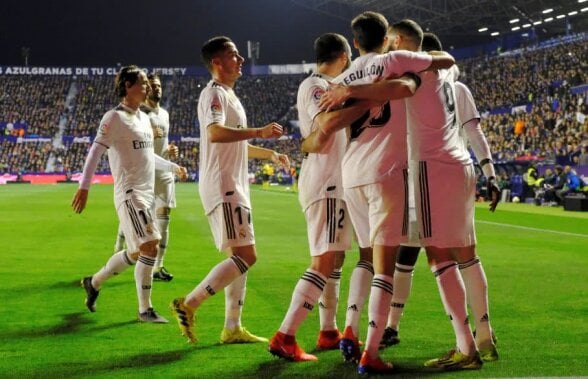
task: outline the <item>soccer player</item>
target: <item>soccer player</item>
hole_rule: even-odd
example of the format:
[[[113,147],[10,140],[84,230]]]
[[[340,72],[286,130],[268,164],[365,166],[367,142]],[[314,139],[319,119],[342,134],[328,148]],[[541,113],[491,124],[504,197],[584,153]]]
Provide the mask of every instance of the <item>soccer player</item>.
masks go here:
[[[465,287],[469,304],[475,318],[476,329],[481,331],[474,336],[483,361],[492,361],[498,359],[498,354],[493,340],[494,336],[489,324],[488,309],[487,281],[480,261],[475,252],[475,244],[460,251],[456,258]],[[495,182],[495,175],[490,150],[484,135],[479,126],[480,116],[470,91],[462,82],[455,82],[456,108],[457,116],[460,121],[460,134],[466,154],[469,154],[467,147],[469,140],[476,156],[482,165],[482,169],[487,179],[489,192],[491,199],[490,210],[494,212],[498,199],[498,188]],[[405,303],[409,295],[412,282],[412,275],[420,248],[418,237],[413,233],[409,239],[409,246],[402,246],[398,254],[394,279],[394,290],[388,322],[382,341],[382,345],[389,346],[398,343],[398,326]],[[389,35],[391,43],[391,49],[399,49],[416,50],[416,46],[410,43],[410,30],[405,27],[406,19],[391,26]],[[422,45],[422,51],[442,51],[442,45],[438,38],[432,33],[424,33]],[[412,219],[414,207],[414,195],[412,188],[412,182],[409,182],[410,193],[409,198],[412,202],[409,214]],[[409,170],[410,177],[414,170]]]
[[[233,89],[236,82],[242,74],[241,69],[244,59],[231,39],[224,36],[218,36],[206,41],[201,50],[202,59],[213,78],[201,92],[198,104],[198,115],[200,126],[200,177],[199,192],[218,250],[227,253],[227,258],[212,268],[208,274],[187,296],[173,299],[172,309],[178,321],[181,333],[193,343],[197,341],[194,329],[194,315],[196,310],[205,300],[225,288],[225,324],[220,339],[221,343],[268,342],[266,338],[255,336],[241,325],[241,316],[245,295],[247,272],[257,259],[250,201],[247,158],[265,159],[289,168],[289,158],[272,150],[250,145],[246,140],[254,138],[277,138],[283,134],[282,126],[274,122],[259,128],[252,128],[248,124],[244,108]]]
[[[382,106],[371,110],[350,125],[351,140],[343,161],[343,184],[352,222],[358,236],[360,246],[367,244],[373,247],[373,262],[374,274],[370,295],[368,332],[364,353],[359,357],[358,331],[347,324],[341,344],[342,353],[347,360],[359,360],[358,371],[362,373],[371,372],[388,372],[392,370],[392,364],[381,361],[378,351],[390,305],[396,252],[401,242],[406,239],[407,227],[406,194],[407,160],[404,102],[390,94]],[[454,64],[453,58],[444,52],[434,55],[404,51],[382,54],[387,48],[387,33],[388,23],[384,16],[375,12],[364,12],[355,18],[351,24],[354,37],[354,45],[359,49],[360,55],[345,72],[334,80],[338,83],[344,84],[343,91],[350,85],[374,82],[381,79],[400,76],[405,73],[449,67]],[[334,102],[324,107],[328,108],[341,102]]]
[[[420,74],[422,81],[421,86],[414,96],[406,100],[408,135],[408,141],[411,148],[409,157],[415,180],[415,196],[420,242],[426,249],[430,267],[436,278],[445,310],[449,314],[456,337],[457,347],[441,358],[427,361],[425,366],[452,369],[479,369],[483,365],[468,322],[465,289],[462,278],[457,268],[456,256],[458,251],[475,243],[475,233],[473,229],[473,201],[467,200],[473,198],[475,191],[475,176],[471,158],[463,148],[463,142],[459,134],[454,85],[455,77],[455,70],[437,70]],[[363,86],[362,90],[348,91],[358,98],[372,98],[377,90],[376,86]],[[386,87],[385,80],[378,88]]]
[[[344,252],[351,248],[352,228],[344,199],[341,175],[341,162],[347,143],[346,130],[339,130],[323,142],[319,152],[306,154],[302,163],[299,190],[299,200],[305,214],[311,257],[311,263],[296,285],[288,311],[278,331],[270,341],[269,350],[272,354],[293,361],[303,361],[316,360],[316,356],[306,353],[298,345],[295,339],[297,329],[319,300],[320,329],[317,345],[318,350],[338,348],[342,335],[336,326],[336,312],[338,303],[341,269],[344,259]],[[331,123],[349,123],[358,117],[369,108],[370,103],[366,102],[331,112],[323,112],[319,107],[320,96],[328,90],[329,82],[347,68],[351,61],[351,49],[346,39],[339,34],[327,33],[317,38],[314,44],[317,66],[317,71],[303,81],[298,89],[297,102],[301,132],[303,139],[320,125]]]
[[[164,256],[167,249],[171,209],[176,207],[174,175],[168,172],[155,171],[155,193],[154,212],[155,216],[161,236],[156,260],[154,265],[153,276],[154,280],[167,281],[173,280],[173,275],[167,271],[163,264]],[[154,149],[156,154],[164,158],[172,160],[178,158],[178,149],[176,145],[169,143],[169,115],[167,111],[159,105],[162,97],[162,87],[160,77],[156,74],[149,74],[148,78],[151,89],[145,103],[141,105],[141,110],[147,114],[154,132]],[[123,249],[124,239],[124,235],[119,227],[115,250],[116,252]]]
[[[136,263],[135,270],[135,277],[139,306],[139,320],[144,322],[167,323],[166,319],[160,316],[153,308],[151,301],[152,271],[160,236],[159,231],[151,216],[151,211],[154,198],[154,178],[156,169],[169,172],[174,172],[184,180],[187,176],[185,169],[154,154],[153,145],[153,132],[147,115],[140,110],[141,103],[145,100],[150,88],[146,74],[135,65],[122,67],[115,79],[115,90],[121,101],[117,107],[107,112],[103,117],[96,137],[86,159],[79,187],[72,201],[72,209],[79,214],[85,209],[92,177],[102,154],[107,150],[114,181],[114,203],[128,248],[118,252],[109,259],[105,266],[92,276],[83,278],[82,285],[86,292],[86,305],[91,312],[96,311],[96,301],[102,284],[112,276],[117,275]]]

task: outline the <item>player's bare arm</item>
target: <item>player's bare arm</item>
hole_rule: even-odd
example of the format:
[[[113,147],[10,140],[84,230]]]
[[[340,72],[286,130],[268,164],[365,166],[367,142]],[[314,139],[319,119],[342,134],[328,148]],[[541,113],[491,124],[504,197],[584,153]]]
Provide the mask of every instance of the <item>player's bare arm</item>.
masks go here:
[[[234,142],[256,138],[262,138],[266,139],[271,138],[279,138],[283,133],[283,127],[273,121],[272,123],[268,124],[261,128],[235,128],[229,127],[216,123],[214,123],[208,126],[207,131],[210,142],[215,143],[225,143]]]
[[[321,109],[329,110],[338,105],[351,98],[358,99],[364,99],[382,103],[387,101],[400,99],[413,96],[420,84],[420,79],[417,74],[408,73],[401,77],[368,84],[356,85],[351,86],[335,85],[321,97],[320,105]]]
[[[275,163],[283,167],[289,170],[290,164],[289,158],[285,154],[281,154],[273,150],[260,147],[249,144],[248,147],[248,155],[249,159],[259,159],[270,160]]]
[[[153,129],[154,139],[158,139],[163,138],[164,134],[162,129],[159,127],[154,127]]]
[[[174,173],[182,182],[187,180],[188,176],[187,170],[185,167],[181,166],[179,166],[174,172]]]
[[[88,189],[83,189],[79,188],[76,192],[72,200],[72,202],[71,206],[75,213],[80,214],[85,208],[87,203],[88,195],[89,192]]]
[[[332,134],[349,126],[349,124],[358,118],[369,108],[382,105],[378,102],[374,102],[366,100],[362,100],[340,109],[328,112],[321,112],[314,118],[315,128],[311,134],[302,141],[301,147],[301,151],[305,153],[319,153]]]
[[[166,151],[166,155],[168,159],[173,160],[177,159],[179,155],[179,149],[172,140],[168,146],[167,150]]]
[[[455,59],[451,55],[446,52],[442,51],[431,51],[427,53],[432,56],[432,60],[431,65],[424,71],[432,71],[440,69],[447,69],[451,67],[455,64]]]

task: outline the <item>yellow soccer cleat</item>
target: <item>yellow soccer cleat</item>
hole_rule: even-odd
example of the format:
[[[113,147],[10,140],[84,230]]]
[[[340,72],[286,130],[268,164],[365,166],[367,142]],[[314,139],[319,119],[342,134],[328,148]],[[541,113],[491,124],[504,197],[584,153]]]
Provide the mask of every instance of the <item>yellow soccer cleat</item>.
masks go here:
[[[243,327],[237,327],[236,329],[232,330],[225,328],[223,330],[220,337],[220,342],[224,344],[249,343],[268,342],[268,338],[261,337],[254,335],[245,328]]]
[[[476,369],[480,369],[484,362],[481,360],[479,352],[477,350],[472,356],[468,356],[460,352],[456,349],[452,349],[442,357],[426,361],[424,365],[427,367],[440,368],[446,370]]]
[[[485,362],[489,362],[498,360],[500,358],[499,357],[496,346],[492,343],[489,347],[485,348],[480,348],[480,351],[479,349],[481,359]]]
[[[184,304],[185,298],[181,297],[173,300],[170,306],[173,314],[176,318],[178,322],[179,327],[183,336],[187,337],[190,343],[196,343],[197,339],[195,335],[195,317],[194,310],[189,308]]]

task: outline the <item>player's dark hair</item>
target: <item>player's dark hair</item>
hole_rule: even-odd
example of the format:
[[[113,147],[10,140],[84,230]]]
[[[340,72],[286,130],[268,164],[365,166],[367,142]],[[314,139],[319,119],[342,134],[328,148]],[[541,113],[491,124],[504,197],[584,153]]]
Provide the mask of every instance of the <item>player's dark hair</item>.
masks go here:
[[[422,43],[423,37],[423,31],[421,27],[414,21],[410,19],[404,19],[400,21],[395,23],[390,26],[390,31],[394,32],[401,35],[414,41],[420,49]]]
[[[147,77],[149,81],[151,81],[156,80],[156,79],[161,81],[160,76],[156,73],[152,73],[147,76]]]
[[[212,68],[212,59],[215,58],[218,53],[222,51],[226,48],[228,43],[233,42],[229,37],[223,36],[216,36],[206,41],[202,47],[201,52],[201,60],[210,72]]]
[[[314,48],[316,56],[316,60],[317,64],[334,61],[344,52],[349,52],[349,46],[346,39],[342,35],[335,33],[326,33],[317,38],[314,43]]]
[[[125,97],[127,93],[126,88],[126,82],[130,83],[131,86],[136,83],[142,71],[138,66],[134,65],[128,65],[130,66],[125,66],[120,69],[115,78],[115,89],[116,95],[120,98]]]
[[[424,33],[423,37],[422,48],[423,51],[443,51],[442,43],[436,35],[432,33],[426,32],[428,33]]]
[[[388,26],[388,22],[382,14],[370,11],[366,11],[357,16],[352,20],[351,25],[353,36],[360,48],[367,52],[371,52],[377,49],[382,45],[387,34]]]

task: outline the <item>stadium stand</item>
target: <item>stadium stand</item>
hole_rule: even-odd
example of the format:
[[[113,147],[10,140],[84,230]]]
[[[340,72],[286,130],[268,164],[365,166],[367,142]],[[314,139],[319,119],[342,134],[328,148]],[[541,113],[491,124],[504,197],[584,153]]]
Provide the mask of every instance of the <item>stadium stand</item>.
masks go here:
[[[471,88],[479,108],[483,115],[482,125],[493,153],[504,188],[511,190],[512,197],[519,194],[522,176],[529,161],[539,161],[539,172],[552,165],[573,166],[584,176],[588,175],[587,161],[588,137],[588,36],[583,34],[497,55],[468,59],[459,63],[462,81]],[[116,105],[117,100],[113,95],[113,76],[0,75],[0,169],[1,173],[45,172],[66,173],[80,172],[91,141],[104,111]],[[268,146],[287,153],[297,167],[301,162],[295,107],[297,87],[306,74],[283,74],[279,75],[247,75],[239,81],[236,91],[247,110],[250,125],[261,126],[276,120],[286,128],[288,135],[278,141],[263,141]],[[187,167],[194,181],[198,176],[198,138],[197,101],[200,90],[208,83],[209,77],[173,75],[163,77],[164,97],[162,105],[170,112],[171,124],[170,139],[180,147],[179,163]],[[261,162],[251,161],[250,168],[253,178],[261,171]],[[103,157],[97,171],[105,173],[109,171],[107,158]],[[289,173],[280,173],[279,178],[289,177]]]

